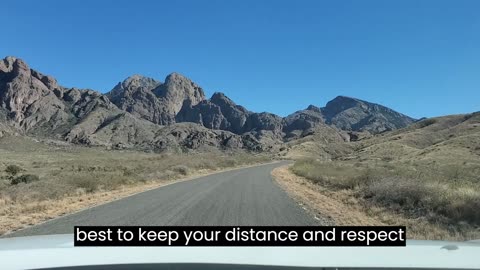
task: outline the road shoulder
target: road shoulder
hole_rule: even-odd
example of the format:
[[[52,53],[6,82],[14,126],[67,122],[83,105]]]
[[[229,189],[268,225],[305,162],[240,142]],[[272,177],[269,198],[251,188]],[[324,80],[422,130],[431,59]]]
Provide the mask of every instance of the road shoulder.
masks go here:
[[[282,166],[272,170],[272,176],[285,191],[298,202],[305,205],[311,210],[310,213],[318,217],[323,217],[329,220],[336,225],[386,225],[380,221],[368,216],[361,211],[360,207],[355,207],[356,202],[349,196],[340,192],[333,192],[314,184],[310,181],[302,177],[297,176],[288,169],[289,166]]]
[[[465,235],[457,232],[452,232],[438,224],[434,224],[415,218],[410,218],[400,214],[391,212],[387,209],[365,202],[360,198],[356,198],[351,190],[334,190],[312,182],[305,178],[296,175],[289,170],[289,166],[282,166],[272,170],[272,176],[285,191],[298,202],[307,206],[312,210],[314,215],[318,216],[322,216],[331,220],[335,225],[344,226],[407,226],[407,237],[410,239],[425,240],[456,240],[458,241],[472,238],[468,231]]]

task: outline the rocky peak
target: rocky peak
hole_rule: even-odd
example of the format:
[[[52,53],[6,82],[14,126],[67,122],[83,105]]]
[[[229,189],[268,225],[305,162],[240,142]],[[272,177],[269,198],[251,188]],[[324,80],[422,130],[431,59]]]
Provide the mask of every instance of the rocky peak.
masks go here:
[[[323,113],[328,117],[332,117],[337,114],[348,109],[360,104],[362,102],[361,101],[355,98],[348,97],[344,96],[337,96],[337,97],[327,103],[325,107],[323,109]]]
[[[63,88],[59,86],[53,77],[44,75],[36,70],[31,69],[23,60],[10,56],[0,61],[0,107],[8,112],[8,118],[12,125],[24,131],[32,130],[34,126],[50,122],[51,126],[55,126],[55,122],[60,121],[65,115],[63,111],[65,107],[59,97],[63,97]]]
[[[52,90],[60,88],[58,84],[56,79],[51,76],[45,75],[39,72],[34,70],[30,70],[31,75],[41,81],[48,89]]]
[[[314,128],[319,125],[324,125],[324,119],[320,108],[313,105],[309,105],[306,109],[298,111],[292,114],[291,114],[284,118],[284,125],[283,130],[287,135],[288,137],[292,136],[291,132],[298,131],[302,132]]]
[[[140,88],[144,88],[148,89],[149,88],[152,90],[156,87],[162,83],[152,78],[147,77],[140,75],[136,74],[127,78],[121,83],[120,83],[122,87],[127,89]]]
[[[363,131],[368,131],[374,133],[378,133],[405,127],[410,124],[413,123],[414,119],[378,104],[372,103],[358,99],[344,96],[339,96],[326,104],[322,111],[328,124],[332,124],[337,127],[344,130]]]
[[[256,130],[254,131],[268,130],[273,132],[278,135],[281,131],[283,126],[283,119],[279,116],[271,113],[265,112],[260,113],[253,113],[249,115],[245,124],[245,131],[251,131]]]
[[[30,81],[33,83],[40,83],[50,90],[58,89],[59,87],[56,79],[51,76],[45,75],[37,71],[32,69],[21,59],[12,56],[8,56],[0,61],[0,78],[5,82],[13,80],[17,77],[22,77],[22,81]]]
[[[224,94],[224,93],[219,92],[215,92],[210,99],[210,102],[217,105],[221,108],[224,113],[229,113],[226,111],[234,109],[242,113],[247,114],[250,112],[242,106],[238,105]]]
[[[136,91],[151,91],[162,83],[152,78],[147,77],[140,75],[132,75],[124,80],[123,82],[119,82],[107,95],[114,103],[118,103],[118,100],[126,96],[130,96]]]
[[[320,113],[321,113],[321,108],[318,107],[313,105],[309,105],[306,110],[315,112]]]
[[[1,60],[0,63],[0,71],[6,73],[11,72],[13,69],[14,64],[17,60],[18,59],[12,56],[7,56],[7,57]]]
[[[28,65],[22,60],[18,58],[11,56],[9,56],[0,61],[0,78],[3,84],[4,82],[10,81],[17,77],[22,77],[24,81],[25,80],[28,80],[31,75],[30,69]]]
[[[165,100],[168,106],[168,110],[170,114],[176,115],[180,110],[185,102],[193,106],[206,99],[203,89],[192,81],[186,77],[178,73],[172,73],[166,77],[164,84],[158,86],[154,91],[157,96]]]
[[[221,92],[215,92],[210,99],[213,103],[225,103],[234,104],[234,102],[223,93]]]

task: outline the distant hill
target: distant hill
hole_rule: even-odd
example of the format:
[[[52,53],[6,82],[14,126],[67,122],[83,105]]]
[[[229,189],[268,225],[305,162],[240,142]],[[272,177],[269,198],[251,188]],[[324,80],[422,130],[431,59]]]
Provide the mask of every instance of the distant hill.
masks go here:
[[[358,139],[352,143],[345,143],[338,140],[334,141],[327,141],[324,135],[328,133],[326,130],[315,132],[301,139],[292,141],[286,144],[288,151],[283,154],[290,158],[299,158],[304,157],[323,158],[327,160],[336,159],[353,160],[365,162],[385,161],[412,162],[427,164],[441,164],[445,166],[467,162],[461,166],[480,165],[480,155],[480,112],[470,114],[445,116],[425,119],[417,121],[404,128],[375,135],[367,132],[353,132],[349,135],[355,135]]]
[[[452,115],[425,119],[417,122],[405,128],[366,139],[360,142],[361,150],[355,154],[364,159],[373,159],[383,160],[388,158],[399,161],[436,162],[440,164],[455,164],[465,162],[469,163],[462,166],[467,167],[473,161],[480,162],[480,112],[461,115]]]

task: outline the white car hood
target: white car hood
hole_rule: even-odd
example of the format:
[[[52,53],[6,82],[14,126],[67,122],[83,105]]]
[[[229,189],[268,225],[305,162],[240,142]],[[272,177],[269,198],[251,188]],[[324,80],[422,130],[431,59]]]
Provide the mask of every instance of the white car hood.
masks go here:
[[[286,266],[309,267],[367,268],[414,268],[437,269],[480,269],[480,243],[475,241],[466,242],[422,241],[409,240],[406,247],[73,247],[73,235],[49,235],[47,236],[36,236],[9,238],[0,239],[0,259],[1,269],[28,269],[96,265],[133,264],[189,263]]]

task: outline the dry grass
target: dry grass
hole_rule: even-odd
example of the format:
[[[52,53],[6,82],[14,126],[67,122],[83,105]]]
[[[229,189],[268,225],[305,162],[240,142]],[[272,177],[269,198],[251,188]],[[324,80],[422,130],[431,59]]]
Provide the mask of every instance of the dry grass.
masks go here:
[[[360,211],[356,203],[356,199],[343,192],[335,192],[314,183],[302,177],[297,176],[291,172],[286,165],[273,170],[272,175],[279,184],[283,188],[296,199],[303,203],[307,204],[309,208],[315,210],[315,214],[331,220],[337,225],[383,225],[380,221],[368,216]],[[351,207],[346,207],[345,198],[352,200]]]
[[[266,162],[272,160],[268,155],[253,155],[242,152],[228,153],[222,152],[161,154],[132,151],[111,151],[99,148],[89,148],[74,146],[53,146],[33,141],[27,138],[17,137],[5,137],[0,139],[0,234],[44,221],[65,214],[151,188],[160,186],[189,177],[235,167]],[[16,184],[12,184],[11,166],[17,166],[17,177],[27,178],[23,175],[37,175],[36,181],[20,181]]]
[[[101,192],[89,193],[79,190],[78,194],[54,200],[43,200],[20,203],[15,202],[11,197],[3,196],[0,200],[0,235],[27,227],[33,225],[70,213],[86,208],[114,200],[139,192],[153,188],[160,187],[168,182],[163,183],[149,183],[142,185],[124,187],[114,190]]]
[[[353,189],[333,189],[318,182],[314,182],[308,179],[295,175],[285,166],[274,170],[272,174],[277,181],[291,196],[305,204],[315,211],[315,215],[326,217],[332,220],[337,225],[363,225],[367,226],[386,225],[396,225],[407,226],[407,235],[409,239],[448,240],[467,240],[480,238],[480,232],[467,225],[462,231],[457,227],[449,227],[431,221],[424,217],[408,217],[398,213],[393,212],[387,208],[372,204],[362,198],[358,198]]]
[[[205,170],[196,172],[187,177],[175,179],[151,181],[143,183],[138,183],[134,185],[125,185],[113,190],[94,192],[86,192],[85,190],[79,189],[75,195],[67,196],[59,199],[51,200],[33,201],[25,203],[17,203],[7,196],[0,199],[0,235],[22,229],[26,227],[41,223],[54,218],[79,211],[129,196],[138,193],[168,185],[176,182],[192,180],[202,176],[217,172],[229,170],[233,168],[227,169]],[[248,165],[235,167],[235,168],[244,167],[248,167]]]
[[[309,159],[297,161],[292,168],[293,172],[323,186],[336,190],[352,190],[355,196],[362,198],[371,203],[414,218],[419,217],[427,217],[433,222],[456,226],[460,223],[466,223],[472,226],[480,226],[480,212],[476,210],[480,208],[480,184],[471,170],[465,171],[463,167],[445,166],[439,168],[423,167],[400,163],[379,162],[374,165],[357,163],[341,162],[324,162]]]
[[[324,195],[341,194],[349,201],[357,201],[362,207],[363,211],[381,219],[391,220],[392,224],[408,224],[413,220],[410,231],[416,233],[414,237],[426,239],[465,239],[480,238],[480,112],[466,115],[454,115],[423,120],[406,128],[373,136],[362,138],[358,141],[348,143],[340,148],[335,144],[327,144],[313,137],[297,145],[294,152],[299,157],[304,153],[303,158],[297,160],[291,170],[297,175],[309,180],[309,184],[321,188]],[[330,149],[328,153],[323,149]]]

